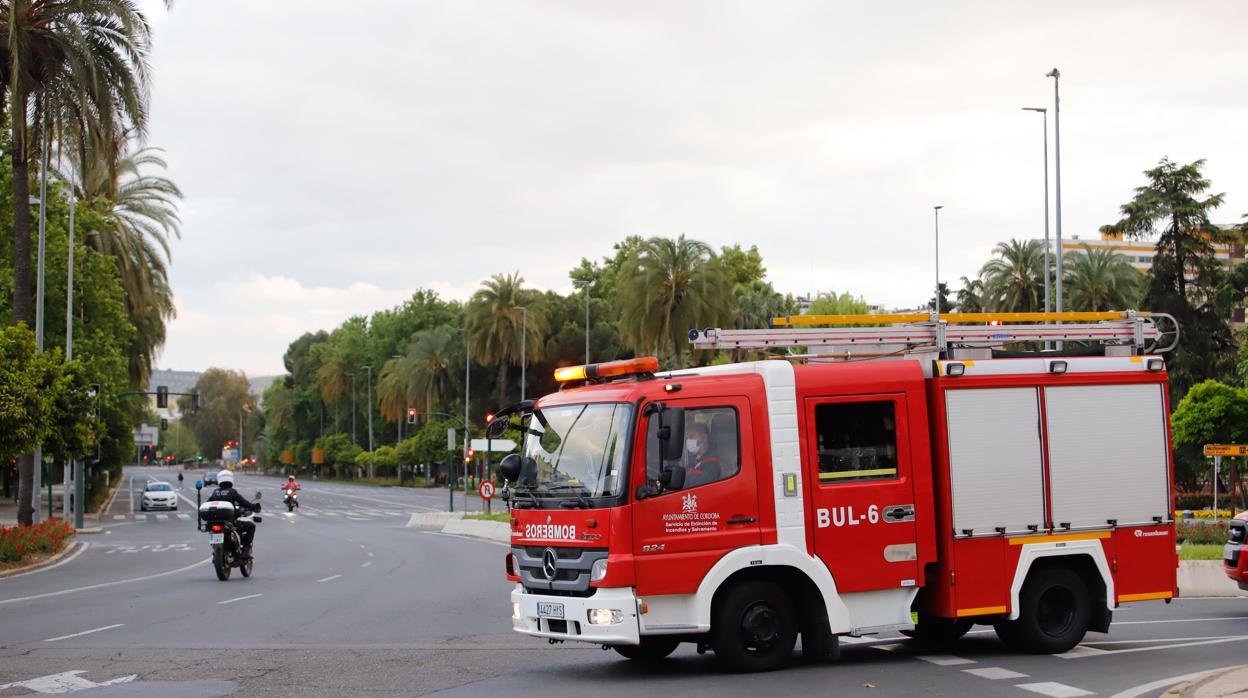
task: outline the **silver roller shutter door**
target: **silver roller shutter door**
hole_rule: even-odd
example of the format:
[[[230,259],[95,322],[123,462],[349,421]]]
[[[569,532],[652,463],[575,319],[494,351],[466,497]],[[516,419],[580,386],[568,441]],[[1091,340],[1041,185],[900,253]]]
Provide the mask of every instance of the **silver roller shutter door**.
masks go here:
[[[1054,524],[1069,523],[1072,528],[1104,527],[1111,518],[1121,525],[1150,523],[1155,515],[1169,521],[1170,498],[1164,405],[1160,384],[1051,387],[1045,389],[1045,396],[1050,465],[1050,483]]]
[[[952,389],[946,392],[954,533],[960,536],[965,529],[973,529],[973,535],[992,534],[1000,526],[1010,533],[1027,532],[1029,524],[1042,527],[1044,523],[1044,502],[1042,452],[1039,430],[1038,392],[1035,388]]]

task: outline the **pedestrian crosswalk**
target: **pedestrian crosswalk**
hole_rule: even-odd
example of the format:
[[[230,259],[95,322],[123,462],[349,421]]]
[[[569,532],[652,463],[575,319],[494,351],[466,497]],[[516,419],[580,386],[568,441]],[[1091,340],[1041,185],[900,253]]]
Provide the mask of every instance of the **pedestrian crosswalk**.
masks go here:
[[[356,521],[371,521],[406,518],[412,513],[406,510],[353,508],[323,509],[300,508],[293,511],[263,512],[264,515],[271,516],[320,518]],[[179,521],[194,521],[195,517],[193,513],[170,512],[155,513],[143,512],[135,512],[131,514],[111,514],[113,521],[123,521],[132,520],[136,523],[155,523]]]

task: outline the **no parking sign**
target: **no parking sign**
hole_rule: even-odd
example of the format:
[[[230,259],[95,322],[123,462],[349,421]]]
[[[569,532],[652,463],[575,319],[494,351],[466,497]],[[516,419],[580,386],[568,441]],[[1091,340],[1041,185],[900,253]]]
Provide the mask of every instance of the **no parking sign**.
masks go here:
[[[487,501],[491,500],[495,492],[495,487],[492,481],[487,480],[483,480],[478,488],[481,498]]]

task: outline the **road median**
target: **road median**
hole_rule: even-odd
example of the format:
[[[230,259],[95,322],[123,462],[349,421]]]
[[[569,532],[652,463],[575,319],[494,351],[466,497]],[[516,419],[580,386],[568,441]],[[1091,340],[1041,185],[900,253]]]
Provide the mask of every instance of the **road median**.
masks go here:
[[[407,527],[422,530],[439,532],[446,534],[473,537],[503,543],[510,543],[510,529],[507,523],[464,518],[464,512],[425,512],[411,515]]]

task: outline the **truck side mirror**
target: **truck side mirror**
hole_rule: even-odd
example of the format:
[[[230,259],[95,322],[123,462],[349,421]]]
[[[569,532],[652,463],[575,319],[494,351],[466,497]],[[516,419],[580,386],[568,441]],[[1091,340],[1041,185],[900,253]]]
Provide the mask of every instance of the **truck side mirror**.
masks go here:
[[[515,482],[519,479],[522,468],[522,459],[520,455],[516,453],[511,453],[504,457],[499,466],[499,471],[506,482]]]
[[[686,471],[683,466],[675,465],[662,468],[660,475],[660,484],[664,490],[675,491],[683,489],[685,482]]]
[[[685,414],[683,408],[675,407],[668,407],[659,412],[660,425],[658,429],[661,457],[663,461],[680,461],[684,453],[685,429]]]

